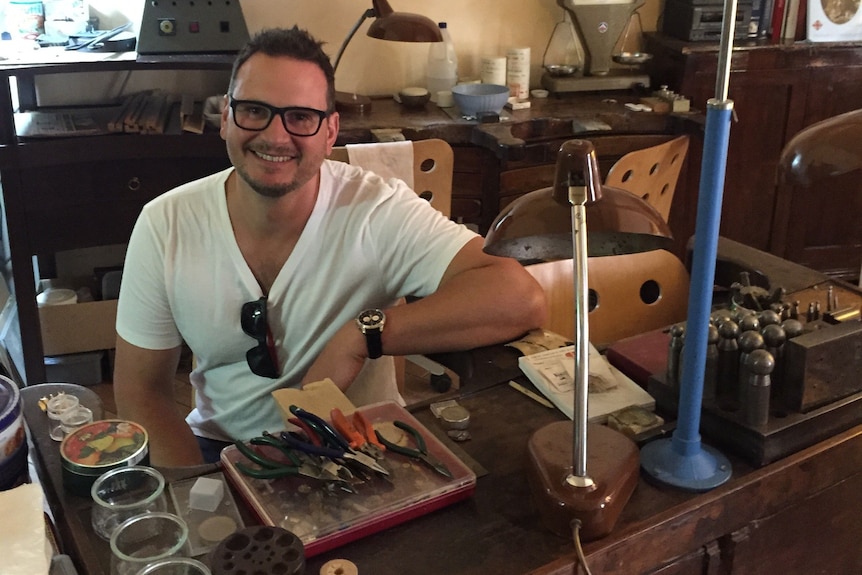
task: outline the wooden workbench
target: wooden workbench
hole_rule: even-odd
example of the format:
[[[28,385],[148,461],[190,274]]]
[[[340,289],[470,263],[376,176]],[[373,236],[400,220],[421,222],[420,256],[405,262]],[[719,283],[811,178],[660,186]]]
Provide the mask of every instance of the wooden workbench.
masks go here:
[[[862,499],[862,426],[857,426],[774,464],[755,470],[731,456],[733,475],[728,483],[708,493],[694,494],[650,484],[642,478],[616,527],[607,538],[585,544],[592,573],[631,575],[642,573],[683,574],[739,573],[752,574],[859,573],[862,568],[862,523],[857,518]],[[478,480],[475,494],[469,499],[308,560],[306,573],[316,575],[323,564],[334,558],[345,558],[357,564],[360,573],[430,575],[475,575],[491,573],[574,574],[576,561],[572,542],[546,531],[533,507],[524,471],[526,441],[531,432],[562,417],[556,410],[547,409],[505,385],[493,385],[476,392],[462,386],[459,402],[471,411],[471,441],[452,445],[454,450],[486,471]],[[36,448],[35,459],[57,524],[62,551],[71,555],[80,573],[90,575],[108,574],[109,545],[93,535],[89,523],[90,501],[62,491],[57,446],[45,433],[45,415],[31,404],[32,394],[25,398],[25,413]],[[415,414],[430,430],[438,427],[428,408],[422,408]],[[512,359],[503,353],[503,365]]]

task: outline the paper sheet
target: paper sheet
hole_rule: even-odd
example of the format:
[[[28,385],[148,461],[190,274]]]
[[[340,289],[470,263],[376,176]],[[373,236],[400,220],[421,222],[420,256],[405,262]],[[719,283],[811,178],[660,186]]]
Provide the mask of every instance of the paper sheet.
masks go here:
[[[414,185],[413,171],[414,167],[413,144],[409,141],[394,142],[359,144],[350,144],[346,145],[350,164],[357,165],[363,168],[374,172],[385,179],[397,178],[402,180],[412,189]]]
[[[0,555],[2,562],[0,569],[4,575],[48,575],[50,566],[50,546],[47,541],[43,507],[43,494],[40,484],[25,484],[10,490],[0,492],[0,516],[12,520],[0,521]]]

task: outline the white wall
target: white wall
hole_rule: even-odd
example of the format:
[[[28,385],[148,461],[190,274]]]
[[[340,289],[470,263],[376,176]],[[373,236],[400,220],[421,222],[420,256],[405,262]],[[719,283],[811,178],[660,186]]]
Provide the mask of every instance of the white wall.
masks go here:
[[[391,7],[397,11],[420,13],[436,21],[447,21],[459,58],[459,77],[476,79],[480,60],[483,56],[504,55],[509,47],[529,46],[531,50],[531,83],[537,87],[541,74],[542,55],[555,24],[562,18],[563,11],[554,0],[390,0]],[[428,45],[386,42],[369,38],[364,35],[370,22],[365,22],[348,47],[339,66],[336,79],[337,89],[370,95],[388,94],[409,85],[424,85],[425,67]],[[371,6],[371,0],[240,0],[248,27],[252,32],[267,27],[299,25],[327,44],[327,51],[334,57],[348,32],[364,11]],[[92,14],[100,17],[103,29],[131,20],[139,26],[143,8],[143,0],[89,0]],[[641,10],[644,31],[654,30],[661,0],[649,0]]]

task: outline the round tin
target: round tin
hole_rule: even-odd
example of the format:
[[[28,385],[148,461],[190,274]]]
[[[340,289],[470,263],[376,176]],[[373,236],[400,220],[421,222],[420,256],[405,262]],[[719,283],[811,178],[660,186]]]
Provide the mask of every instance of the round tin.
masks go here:
[[[60,446],[64,487],[70,492],[83,497],[90,497],[91,486],[99,476],[112,469],[128,466],[149,464],[148,435],[145,429],[136,423],[123,420],[100,420],[85,425],[75,430],[64,438]]]
[[[0,376],[0,490],[7,490],[26,482],[28,473],[27,460],[28,449],[25,439],[25,432],[22,402],[17,384],[4,376]]]

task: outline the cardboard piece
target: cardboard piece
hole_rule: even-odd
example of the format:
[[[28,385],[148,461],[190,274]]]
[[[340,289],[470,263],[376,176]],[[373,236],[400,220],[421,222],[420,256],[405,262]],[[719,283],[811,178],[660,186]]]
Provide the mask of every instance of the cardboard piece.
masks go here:
[[[39,314],[44,353],[48,356],[111,349],[116,346],[116,322],[117,300],[107,300],[66,305],[46,306],[39,308]]]
[[[289,410],[290,405],[296,405],[309,412],[327,419],[332,409],[337,407],[346,415],[351,415],[357,408],[336,385],[330,378],[308,384],[301,389],[291,388],[280,389],[271,393],[277,404],[287,428],[295,428],[292,424],[287,421],[294,416]]]

